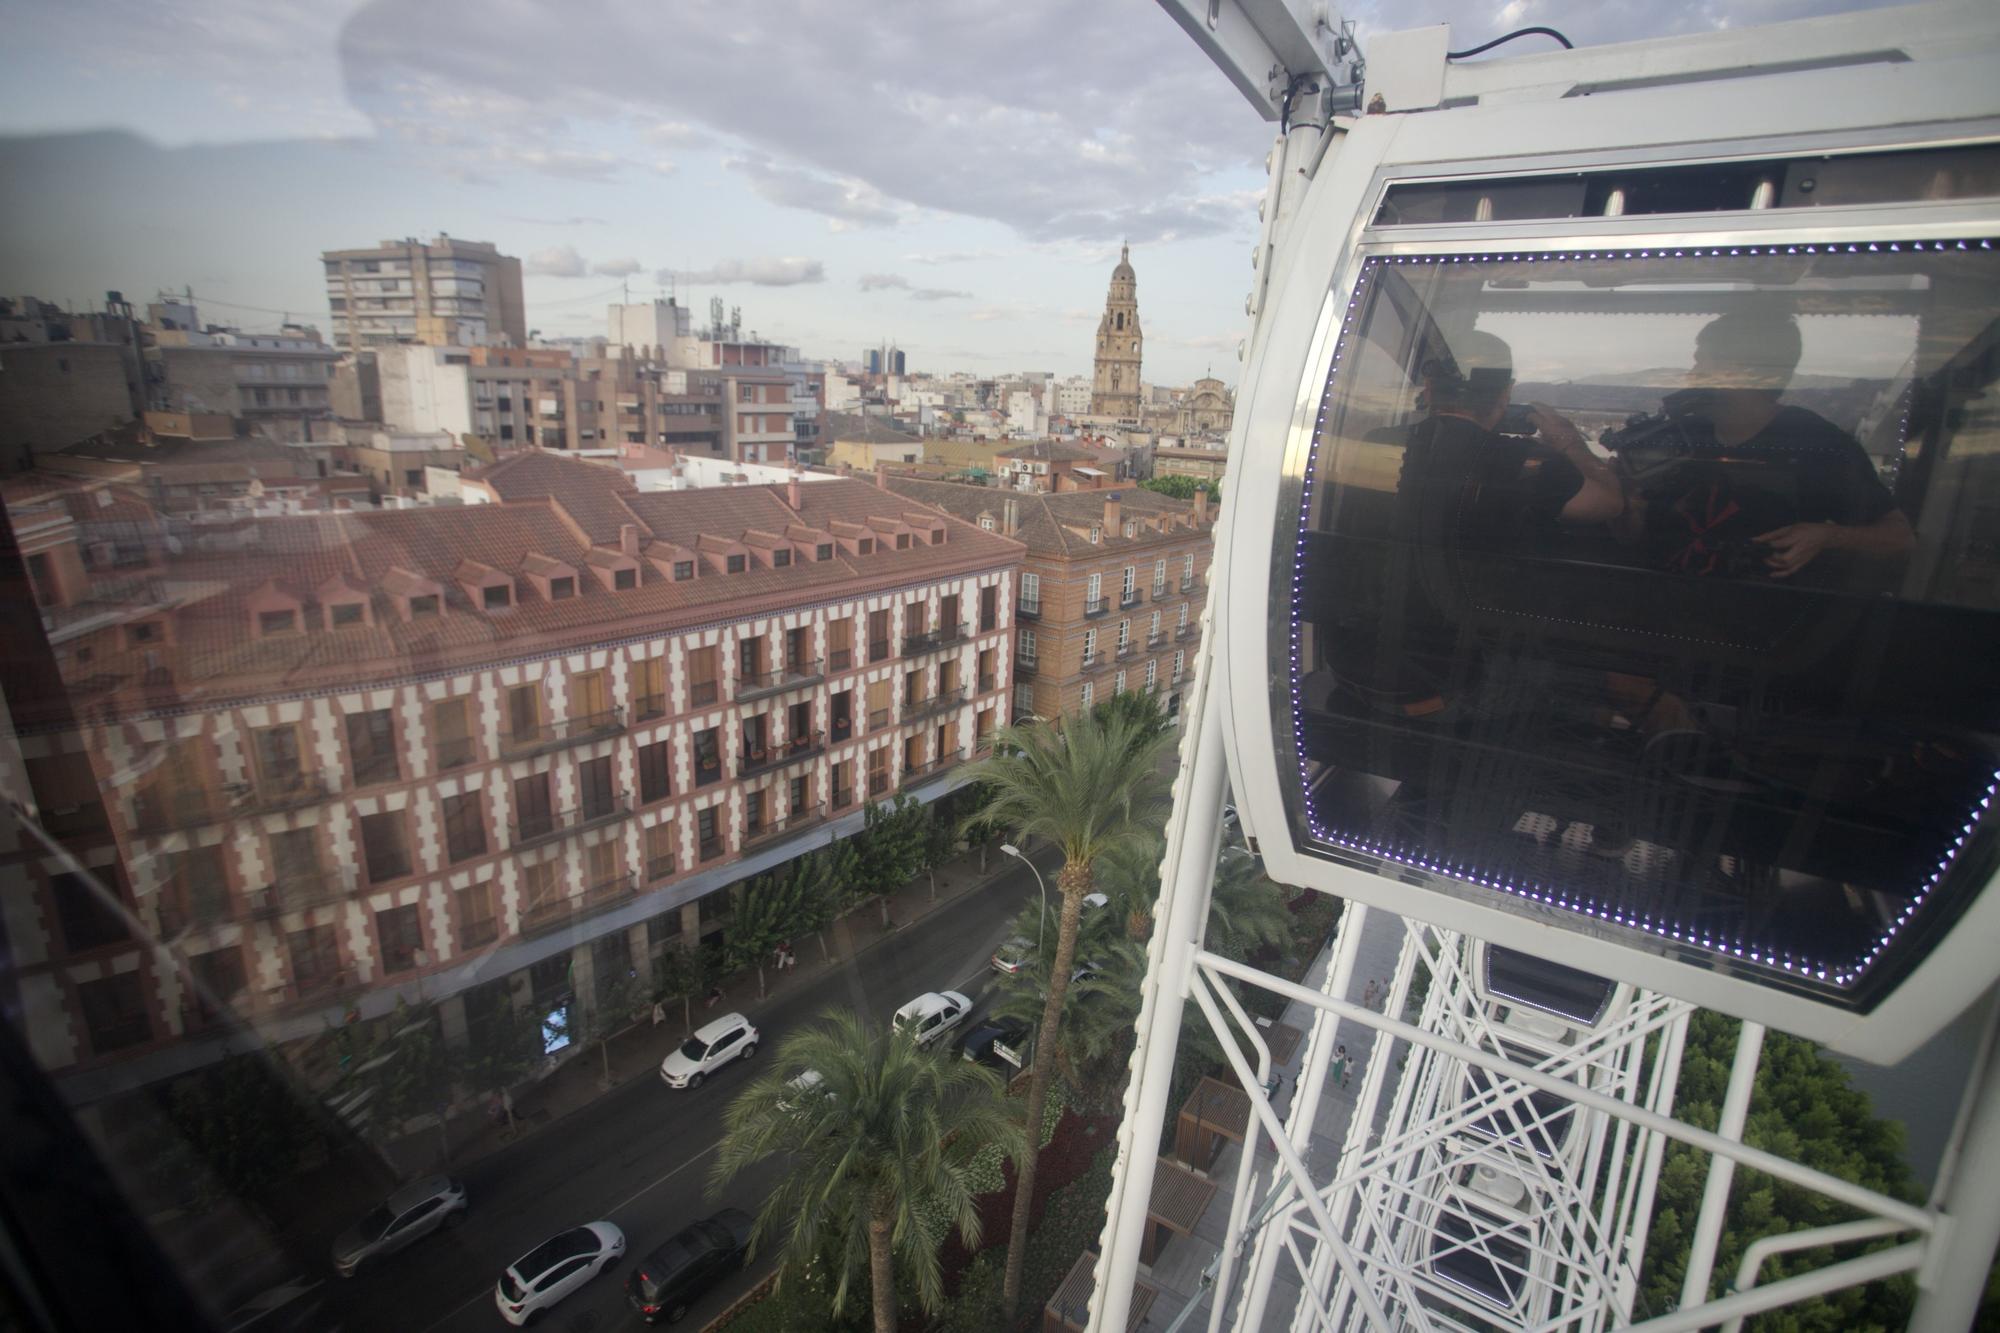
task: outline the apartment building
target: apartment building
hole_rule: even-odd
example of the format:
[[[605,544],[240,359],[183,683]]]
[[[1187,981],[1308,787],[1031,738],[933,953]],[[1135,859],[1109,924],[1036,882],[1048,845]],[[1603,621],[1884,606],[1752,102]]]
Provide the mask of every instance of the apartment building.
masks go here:
[[[993,456],[999,485],[1025,491],[1058,492],[1099,488],[1126,478],[1123,454],[1059,440],[1042,440],[1009,445],[996,450]]]
[[[1213,549],[1211,512],[1202,491],[1191,505],[1141,489],[1026,494],[967,484],[885,475],[881,483],[891,491],[998,534],[1014,538],[1027,546],[1016,610],[1014,716],[1056,717],[1125,690],[1156,693],[1169,716],[1176,716],[1198,637]]]
[[[527,341],[521,265],[518,258],[502,255],[492,243],[460,240],[441,235],[432,241],[386,240],[371,248],[324,251],[322,255],[334,344],[349,353],[402,342],[438,346],[525,345]]]
[[[285,323],[277,333],[248,333],[229,327],[200,324],[196,306],[184,300],[166,298],[149,306],[149,320],[142,331],[146,395],[150,409],[180,413],[217,414],[245,421],[261,433],[303,439],[311,428],[304,423],[331,416],[331,385],[339,355],[312,327]]]
[[[0,757],[0,785],[62,848],[24,841],[1,859],[13,881],[0,901],[27,1031],[38,1057],[84,1102],[193,1066],[219,1052],[227,1010],[279,1041],[314,1038],[328,1023],[389,1013],[399,994],[439,1001],[446,1035],[456,1041],[497,996],[546,1008],[713,926],[717,889],[859,827],[863,803],[907,790],[926,800],[957,785],[956,769],[1007,717],[1022,544],[857,480],[642,494],[615,468],[531,450],[482,470],[494,504],[263,520],[177,536],[131,492],[111,492],[123,545],[94,553],[81,544],[98,505],[43,490],[9,491],[54,657],[14,671],[8,697],[20,752]]]

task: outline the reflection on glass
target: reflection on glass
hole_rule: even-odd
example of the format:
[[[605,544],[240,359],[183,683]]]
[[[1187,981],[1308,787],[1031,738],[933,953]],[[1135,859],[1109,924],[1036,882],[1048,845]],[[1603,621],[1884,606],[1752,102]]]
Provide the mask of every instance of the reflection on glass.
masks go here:
[[[1863,1003],[1925,948],[1923,923],[1949,915],[1984,881],[1991,855],[1984,813],[2000,763],[1993,615],[2000,602],[2000,433],[1989,405],[2000,267],[1988,242],[1949,242],[1719,253],[1373,259],[1367,263],[1329,381],[1307,489],[1294,698],[1313,833],[1328,843],[1438,872],[1439,885],[1476,884],[1562,907],[1595,923]]]

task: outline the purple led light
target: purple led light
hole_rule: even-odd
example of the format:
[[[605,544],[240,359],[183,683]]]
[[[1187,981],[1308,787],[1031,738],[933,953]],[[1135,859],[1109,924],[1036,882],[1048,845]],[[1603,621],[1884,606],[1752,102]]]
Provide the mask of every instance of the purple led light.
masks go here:
[[[1939,862],[1887,928],[1857,958],[1847,964],[1799,958],[1789,950],[1740,939],[1722,939],[1679,923],[1634,915],[1596,903],[1573,900],[1564,892],[1532,884],[1522,884],[1448,860],[1438,860],[1330,829],[1322,823],[1310,795],[1303,731],[1300,621],[1305,543],[1311,513],[1317,464],[1340,365],[1354,335],[1357,309],[1375,267],[1380,264],[1482,263],[1685,257],[1725,257],[1722,247],[1690,250],[1522,254],[1476,254],[1370,257],[1361,266],[1334,349],[1307,457],[1294,559],[1290,616],[1289,667],[1295,753],[1308,830],[1315,839],[1433,875],[1451,878],[1624,927],[1655,938],[1688,944],[1763,966],[1806,975],[1841,988],[1852,987],[1879,958],[1952,870],[2000,791],[2000,770],[1993,773],[1974,811]],[[1730,246],[1725,255],[1735,258],[1822,253],[1821,245]],[[1899,420],[1897,453],[1890,469],[1892,483],[1907,457],[1910,403],[1906,395]],[[1930,250],[1992,250],[1992,239],[1928,242]],[[1825,245],[1824,253],[1861,253],[1860,243]],[[1903,244],[1921,253],[1925,242],[1887,243],[1898,254]],[[1866,251],[1879,254],[1882,243],[1868,242]]]

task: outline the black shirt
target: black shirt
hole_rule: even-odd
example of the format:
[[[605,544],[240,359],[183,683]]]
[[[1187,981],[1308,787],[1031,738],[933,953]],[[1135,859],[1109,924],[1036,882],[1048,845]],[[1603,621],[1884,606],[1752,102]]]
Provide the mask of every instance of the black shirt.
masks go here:
[[[1498,434],[1460,416],[1433,416],[1413,426],[1402,464],[1398,493],[1406,537],[1425,547],[1524,552],[1540,546],[1566,505],[1585,484],[1581,472],[1564,457],[1530,439]]]

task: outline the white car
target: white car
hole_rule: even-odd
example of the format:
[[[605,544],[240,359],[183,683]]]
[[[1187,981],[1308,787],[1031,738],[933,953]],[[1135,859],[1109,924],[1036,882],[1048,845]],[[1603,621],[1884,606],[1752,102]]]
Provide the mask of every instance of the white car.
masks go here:
[[[518,1259],[506,1269],[496,1287],[495,1302],[504,1320],[517,1327],[535,1321],[547,1310],[622,1258],[626,1248],[624,1233],[609,1221],[596,1221],[557,1234]]]
[[[671,1088],[698,1088],[708,1075],[732,1061],[754,1055],[759,1037],[758,1030],[740,1013],[731,1013],[706,1024],[666,1057],[661,1066],[660,1074],[664,1082]]]
[[[928,992],[900,1008],[895,1014],[894,1023],[897,1030],[912,1032],[918,1047],[928,1047],[963,1020],[971,1010],[971,1003],[962,993],[948,992]]]
[[[809,1068],[787,1081],[785,1094],[775,1103],[776,1109],[783,1113],[789,1114],[808,1107],[811,1098],[823,1094],[824,1077],[816,1070]]]

